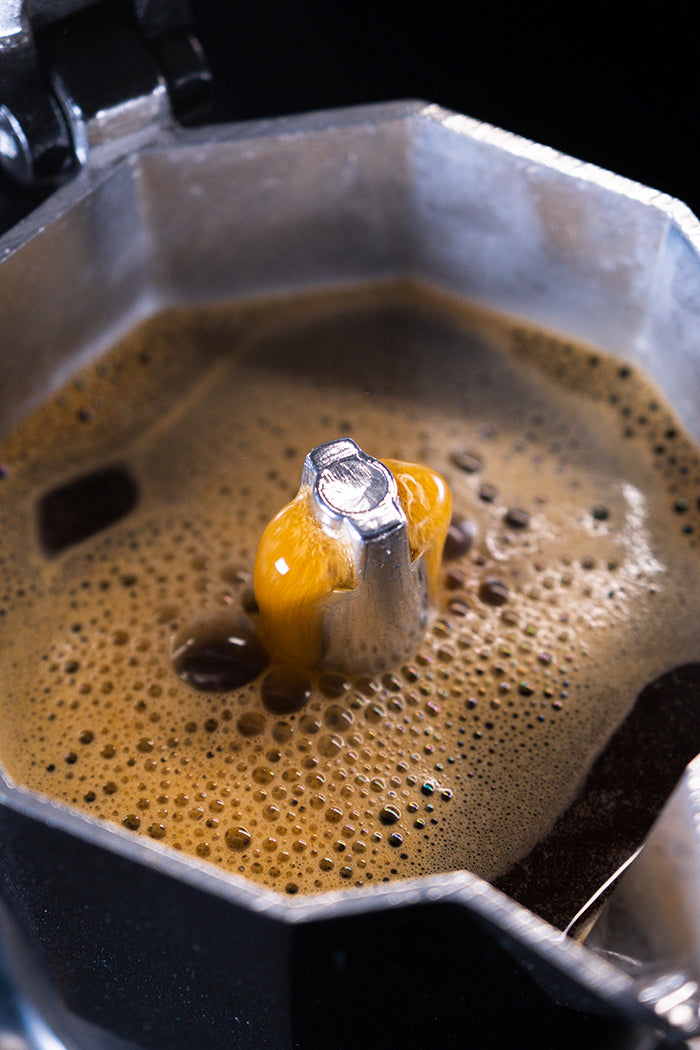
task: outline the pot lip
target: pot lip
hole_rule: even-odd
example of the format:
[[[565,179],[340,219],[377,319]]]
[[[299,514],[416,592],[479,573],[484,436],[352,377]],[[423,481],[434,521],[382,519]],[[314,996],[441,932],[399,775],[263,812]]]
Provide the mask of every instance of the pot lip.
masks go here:
[[[125,166],[135,169],[143,159],[164,152],[239,147],[245,151],[255,148],[253,144],[332,132],[353,127],[365,127],[370,134],[391,124],[435,125],[456,136],[484,144],[542,169],[546,169],[582,183],[595,185],[613,194],[635,201],[664,215],[670,224],[678,229],[700,255],[700,218],[680,199],[512,132],[421,99],[402,99],[393,101],[318,110],[292,115],[186,128],[168,122],[157,129],[149,140],[129,152],[100,164],[90,162],[0,238],[0,265],[24,244],[69,210],[112,174]]]
[[[387,906],[406,905],[457,898],[466,888],[478,895],[485,892],[495,894],[493,902],[516,906],[524,916],[532,915],[477,876],[461,871],[371,886],[293,897],[268,889],[240,876],[174,850],[166,844],[140,836],[13,782],[0,765],[0,810],[9,810],[47,828],[67,835],[131,862],[143,865],[161,874],[283,923],[291,925],[328,917],[339,918],[347,914],[380,910]],[[537,920],[554,933],[558,932],[542,920]]]
[[[567,983],[576,990],[572,1005],[603,1010],[673,1034],[675,1030],[655,1014],[652,1006],[639,999],[640,988],[634,978],[605,957],[575,941],[467,869],[367,887],[345,889],[291,898],[178,852],[169,847],[90,816],[10,782],[0,766],[0,823],[5,809],[46,828],[71,837],[114,858],[116,865],[122,860],[142,866],[158,876],[172,880],[195,892],[205,893],[291,933],[295,929],[394,910],[441,905],[463,909],[490,931],[500,944],[559,999],[567,1002]]]
[[[319,894],[290,897],[207,863],[177,852],[169,846],[134,834],[116,824],[100,820],[10,781],[0,766],[0,811],[7,810],[129,862],[143,865],[158,874],[214,896],[286,926],[304,925],[315,922],[346,918],[391,908],[443,903],[466,907],[525,946],[575,965],[584,959],[594,964],[606,978],[611,991],[629,986],[629,976],[585,948],[478,876],[465,869],[450,871],[444,874],[393,881],[375,886],[349,887]]]

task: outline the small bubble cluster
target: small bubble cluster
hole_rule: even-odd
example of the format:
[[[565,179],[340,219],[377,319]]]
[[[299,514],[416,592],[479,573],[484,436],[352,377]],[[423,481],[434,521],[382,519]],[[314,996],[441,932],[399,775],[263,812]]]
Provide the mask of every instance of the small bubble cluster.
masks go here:
[[[253,306],[172,311],[145,324],[41,406],[0,448],[0,518],[6,543],[0,563],[2,761],[15,780],[121,828],[291,895],[465,868],[493,879],[531,849],[575,795],[591,761],[646,683],[670,664],[698,658],[700,461],[697,450],[645,377],[590,349],[481,315],[431,294],[399,288]],[[348,433],[373,455],[422,462],[448,478],[455,512],[444,549],[439,598],[429,629],[411,659],[374,676],[347,676],[325,669],[303,675],[272,664],[257,636],[252,567],[263,526],[298,489],[301,464],[309,448]],[[139,495],[132,510],[84,538],[47,550],[35,515],[57,483],[94,474],[104,464],[127,470]]]

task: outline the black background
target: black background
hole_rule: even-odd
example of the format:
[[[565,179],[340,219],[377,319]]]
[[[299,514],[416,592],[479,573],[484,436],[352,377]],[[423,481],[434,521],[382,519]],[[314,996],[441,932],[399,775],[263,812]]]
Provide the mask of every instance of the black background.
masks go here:
[[[196,28],[208,51],[219,95],[214,117],[240,119],[402,98],[421,98],[496,125],[681,198],[698,214],[700,203],[697,157],[698,117],[697,5],[690,3],[501,3],[485,0],[480,3],[282,3],[262,0],[244,5],[202,0],[194,4]]]

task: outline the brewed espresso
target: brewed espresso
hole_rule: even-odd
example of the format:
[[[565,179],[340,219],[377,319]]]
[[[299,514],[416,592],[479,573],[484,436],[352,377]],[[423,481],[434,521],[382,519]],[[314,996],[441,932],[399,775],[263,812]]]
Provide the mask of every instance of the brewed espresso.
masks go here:
[[[647,685],[674,668],[700,660],[700,454],[650,380],[612,356],[403,283],[237,305],[173,309],[145,323],[36,409],[0,446],[1,759],[12,780],[94,816],[285,893],[308,893],[464,868],[496,881],[541,844],[581,791],[591,767]],[[295,677],[271,665],[257,638],[252,572],[258,541],[267,522],[297,491],[304,457],[311,447],[347,435],[373,456],[425,464],[449,481],[455,507],[430,628],[413,659],[370,678],[317,672]],[[195,663],[176,657],[189,637],[197,641]]]

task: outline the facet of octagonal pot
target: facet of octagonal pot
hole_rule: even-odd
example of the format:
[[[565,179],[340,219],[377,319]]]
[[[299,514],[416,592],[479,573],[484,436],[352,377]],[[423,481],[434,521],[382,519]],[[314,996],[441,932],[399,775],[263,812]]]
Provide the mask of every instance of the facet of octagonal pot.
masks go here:
[[[174,303],[237,299],[401,277],[415,278],[489,307],[591,342],[645,368],[661,387],[694,437],[700,438],[700,270],[698,222],[681,203],[493,128],[421,103],[394,104],[188,132],[162,128],[149,145],[106,167],[88,167],[0,241],[0,315],[2,319],[0,429],[4,434],[57,384],[142,318]],[[444,1046],[457,1026],[462,1033],[479,999],[477,973],[457,963],[456,945],[502,974],[505,951],[562,999],[661,1027],[665,1025],[628,973],[563,936],[488,885],[465,872],[303,899],[283,898],[3,782],[0,788],[0,885],[7,947],[24,990],[72,1045],[89,1048],[200,1046],[203,1030],[210,1046],[292,1047],[300,1022],[300,968],[312,968],[328,929],[366,939],[368,980],[384,974],[389,999],[402,980],[380,956],[440,950],[456,964],[440,971],[445,1002],[472,1004],[465,1015],[443,1005]],[[416,992],[408,1016],[413,1030],[434,1013]],[[338,963],[338,1003],[342,1003],[342,966]]]

